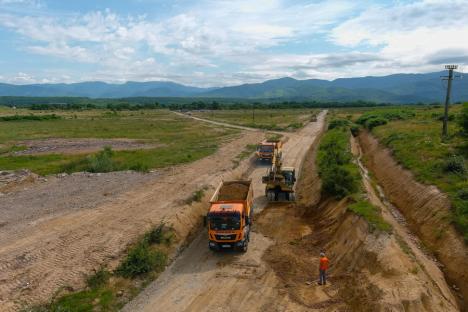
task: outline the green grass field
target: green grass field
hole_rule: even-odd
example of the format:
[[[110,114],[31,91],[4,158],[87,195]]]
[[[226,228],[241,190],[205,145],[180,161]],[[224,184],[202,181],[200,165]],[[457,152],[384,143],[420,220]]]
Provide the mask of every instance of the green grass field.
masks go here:
[[[372,128],[372,132],[379,140],[383,144],[391,149],[396,160],[406,168],[412,171],[418,181],[430,185],[435,185],[449,196],[453,206],[452,220],[468,242],[468,137],[461,135],[461,128],[456,124],[462,108],[459,104],[450,107],[449,136],[443,140],[441,136],[443,108],[431,106],[415,107],[406,106],[400,107],[361,110],[357,109],[334,111],[335,116],[343,118],[349,118],[354,121],[364,120],[361,116],[370,117],[373,121],[384,119],[386,124],[376,126]],[[370,125],[367,120],[363,125]]]
[[[192,112],[193,115],[198,117],[232,124],[269,130],[288,131],[293,131],[303,127],[319,110],[305,109],[257,109],[255,110],[223,110],[199,112]]]
[[[92,110],[88,111],[64,112],[58,111],[34,112],[34,115],[57,114],[61,119],[0,121],[0,170],[10,170],[26,168],[43,175],[57,173],[65,171],[79,171],[84,169],[83,164],[89,155],[84,154],[74,155],[53,154],[13,156],[10,151],[25,149],[17,141],[54,138],[72,139],[77,138],[122,138],[143,140],[143,142],[159,145],[155,148],[123,151],[113,151],[112,160],[117,170],[124,170],[134,168],[156,168],[189,162],[202,158],[213,153],[222,141],[235,135],[238,131],[230,129],[225,129],[180,117],[166,110],[128,111],[114,112],[102,110]],[[6,108],[0,108],[0,116],[23,115],[28,115],[32,112],[25,110],[14,110]]]

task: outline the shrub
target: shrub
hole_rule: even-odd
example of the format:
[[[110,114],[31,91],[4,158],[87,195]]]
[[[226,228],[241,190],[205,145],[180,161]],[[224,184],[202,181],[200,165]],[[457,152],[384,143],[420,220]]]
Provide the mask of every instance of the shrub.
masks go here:
[[[54,120],[59,119],[62,117],[55,115],[57,114],[43,115],[36,115],[30,114],[32,115],[22,115],[2,116],[0,117],[0,121],[35,121],[50,120]]]
[[[373,117],[375,118],[371,118],[366,121],[365,126],[370,130],[378,126],[387,124],[388,120],[382,117]]]
[[[286,127],[288,128],[295,129],[299,129],[303,127],[303,123],[299,122],[293,122],[295,123],[291,123]]]
[[[318,162],[319,172],[322,182],[322,190],[326,195],[334,196],[339,199],[355,192],[358,187],[358,181],[354,173],[351,171],[350,166],[352,158],[348,145],[349,133],[346,129],[335,128],[327,132],[320,143],[317,160]]]
[[[193,193],[192,194],[186,201],[186,203],[190,205],[191,203],[196,202],[201,202],[202,199],[205,193],[205,188],[198,190]]]
[[[335,196],[336,198],[340,199],[357,191],[358,185],[357,181],[355,177],[351,172],[344,167],[336,165],[335,166],[331,166],[321,173],[322,179],[322,188],[323,192],[329,195]]]
[[[140,162],[137,163],[129,167],[130,170],[132,170],[140,172],[148,172],[149,170],[149,166]]]
[[[159,244],[163,242],[164,238],[164,223],[160,223],[159,225],[151,230],[145,234],[144,240],[149,244]]]
[[[359,135],[360,131],[360,127],[358,125],[354,124],[350,127],[350,130],[353,136],[356,137]]]
[[[344,128],[349,126],[350,125],[350,121],[345,119],[334,119],[329,123],[328,127],[328,131],[329,130],[336,128]]]
[[[116,273],[124,277],[130,278],[134,278],[138,276],[143,275],[154,270],[158,272],[162,271],[166,265],[167,257],[163,252],[156,250],[152,250],[147,242],[143,241],[131,249],[126,257],[116,270]]]
[[[109,172],[114,171],[116,166],[115,165],[114,161],[112,159],[113,152],[110,146],[106,146],[106,147],[96,155],[89,158],[89,165],[87,171],[95,173],[100,172]]]
[[[468,188],[466,189],[462,189],[457,192],[457,197],[461,199],[462,200],[468,200]]]
[[[464,156],[452,155],[451,155],[444,161],[443,166],[443,171],[451,173],[462,174],[466,173],[465,161],[463,157]]]
[[[461,128],[462,128],[462,132],[466,135],[468,135],[468,103],[465,103],[463,106],[462,110],[458,117],[458,123]]]
[[[102,286],[106,284],[111,274],[111,273],[104,268],[101,267],[100,269],[96,271],[93,275],[87,277],[86,282],[88,287],[92,288],[92,289],[101,287]]]

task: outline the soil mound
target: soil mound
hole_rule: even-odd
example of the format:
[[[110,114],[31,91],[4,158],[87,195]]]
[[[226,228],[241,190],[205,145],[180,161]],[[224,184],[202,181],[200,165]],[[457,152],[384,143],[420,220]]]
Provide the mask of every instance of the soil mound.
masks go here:
[[[233,183],[225,185],[220,189],[219,193],[218,200],[222,201],[237,200],[245,199],[247,196],[249,190],[249,186],[241,183]]]
[[[367,166],[373,173],[389,199],[405,216],[410,226],[445,266],[444,270],[448,278],[459,287],[465,299],[468,295],[468,268],[466,264],[467,250],[462,238],[450,223],[450,202],[447,197],[434,186],[428,186],[417,182],[410,171],[406,170],[393,159],[390,151],[380,145],[374,137],[368,133],[361,133],[359,138],[365,157]]]

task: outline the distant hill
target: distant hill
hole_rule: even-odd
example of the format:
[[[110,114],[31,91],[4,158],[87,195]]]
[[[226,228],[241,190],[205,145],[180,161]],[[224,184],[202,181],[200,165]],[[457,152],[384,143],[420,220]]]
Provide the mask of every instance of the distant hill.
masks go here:
[[[0,96],[40,96],[44,97],[55,96],[69,96],[99,98],[152,97],[186,97],[256,99],[289,100],[343,101],[354,101],[358,100],[395,103],[440,102],[444,100],[445,89],[444,82],[439,78],[447,72],[437,72],[422,74],[397,74],[379,77],[340,78],[332,81],[316,79],[300,80],[286,77],[258,83],[218,88],[200,88],[182,85],[172,82],[155,81],[151,82],[129,82],[122,84],[112,84],[101,82],[87,82],[68,84],[44,84],[22,85],[0,84]],[[468,79],[456,79],[453,85],[453,101],[468,101]]]
[[[127,82],[123,84],[111,84],[103,82],[87,82],[67,84],[42,84],[22,85],[0,84],[0,96],[40,96],[44,97],[53,96],[72,96],[98,98],[111,98],[134,97],[142,96],[153,97],[193,96],[213,89],[201,88],[186,86],[172,82],[157,81],[155,82]]]
[[[301,99],[311,98],[322,101],[341,101],[364,100],[368,101],[402,103],[443,101],[445,94],[445,83],[439,78],[447,72],[438,72],[425,74],[399,74],[377,77],[342,78],[331,81],[314,79],[306,80],[296,80],[292,78],[284,78],[266,81],[262,83],[250,84],[245,84],[238,86],[220,88],[200,94],[204,96],[229,97],[259,98],[278,98]],[[468,79],[456,79],[453,85],[452,101],[468,101]]]

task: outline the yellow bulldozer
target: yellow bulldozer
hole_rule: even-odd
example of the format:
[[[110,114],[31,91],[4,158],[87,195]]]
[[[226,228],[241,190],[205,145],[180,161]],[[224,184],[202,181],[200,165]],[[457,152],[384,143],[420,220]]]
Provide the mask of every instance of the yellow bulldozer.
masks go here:
[[[282,196],[287,201],[291,201],[295,200],[295,191],[296,173],[294,167],[286,167],[282,166],[282,161],[281,154],[274,154],[272,161],[272,165],[268,170],[266,175],[262,177],[262,183],[266,184],[265,189],[265,194],[268,200],[273,201],[280,201]]]

